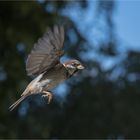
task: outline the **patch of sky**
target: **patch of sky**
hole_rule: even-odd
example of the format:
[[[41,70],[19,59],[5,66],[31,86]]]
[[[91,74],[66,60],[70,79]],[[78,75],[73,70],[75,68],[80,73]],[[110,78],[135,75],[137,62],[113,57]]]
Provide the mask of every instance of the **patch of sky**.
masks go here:
[[[81,34],[85,37],[90,36],[88,35],[92,32],[90,30],[92,29],[88,27],[92,24],[90,23],[95,23],[93,22],[94,20],[93,15],[94,13],[96,1],[88,1],[88,7],[86,8],[82,8],[79,3],[73,3],[69,4],[66,8],[61,11],[61,14],[67,16],[69,16],[73,22],[77,25],[77,28]]]
[[[70,29],[69,32],[68,36],[72,45],[74,45],[77,41],[77,37],[73,29]]]
[[[66,99],[65,98],[68,93],[69,89],[69,86],[65,83],[67,82],[63,83],[65,82],[62,83],[52,90],[52,92],[55,93],[53,94],[58,96],[62,99]]]
[[[121,40],[123,40],[129,49],[135,50],[139,50],[140,52],[140,38],[139,40],[140,34],[139,26],[140,24],[140,1],[138,0],[133,0],[135,1],[129,0],[117,0],[117,10],[114,18],[115,24],[116,22],[116,27],[118,35],[120,36]]]

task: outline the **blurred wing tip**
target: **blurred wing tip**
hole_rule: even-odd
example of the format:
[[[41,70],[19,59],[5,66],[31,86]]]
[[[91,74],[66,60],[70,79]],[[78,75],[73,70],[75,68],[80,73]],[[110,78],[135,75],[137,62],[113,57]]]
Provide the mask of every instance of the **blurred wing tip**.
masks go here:
[[[55,33],[56,31],[56,29],[59,33],[60,34],[64,34],[64,26],[62,25],[55,24],[53,27],[53,29],[49,27],[47,27],[47,28],[44,35],[46,35],[51,32],[51,33]]]
[[[64,30],[64,26],[63,25],[59,25],[55,24],[53,28],[55,29],[56,28],[60,30],[62,30],[60,29]]]

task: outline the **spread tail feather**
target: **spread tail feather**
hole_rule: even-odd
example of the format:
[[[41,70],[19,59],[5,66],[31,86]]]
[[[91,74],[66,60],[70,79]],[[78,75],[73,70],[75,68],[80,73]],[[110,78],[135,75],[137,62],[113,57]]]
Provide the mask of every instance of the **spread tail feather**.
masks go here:
[[[19,99],[9,107],[10,111],[11,111],[16,107],[28,96],[29,96],[29,92],[30,93],[28,88],[26,88],[24,92],[22,94],[20,99]]]
[[[11,111],[21,103],[26,97],[27,96],[23,96],[19,99],[13,104],[9,107],[10,111]]]

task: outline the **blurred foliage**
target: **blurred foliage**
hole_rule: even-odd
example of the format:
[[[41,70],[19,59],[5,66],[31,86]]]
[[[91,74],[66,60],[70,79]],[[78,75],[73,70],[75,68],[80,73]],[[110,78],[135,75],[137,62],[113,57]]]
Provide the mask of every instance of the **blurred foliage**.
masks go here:
[[[115,24],[113,21],[113,15],[115,8],[115,1],[96,1],[96,25],[100,18],[105,23],[103,32],[107,39],[103,40],[99,40],[98,49],[96,49],[90,45],[86,37],[82,35],[77,26],[69,16],[65,16],[61,14],[62,10],[71,5],[79,4],[80,7],[85,10],[88,6],[88,2],[86,0],[74,2],[74,1],[42,1],[21,2],[15,1],[6,1],[0,2],[0,107],[0,138],[58,138],[122,138],[140,138],[140,120],[140,95],[139,91],[140,71],[140,52],[132,51],[124,52],[122,60],[111,68],[106,70],[104,69],[99,61],[91,59],[87,59],[84,55],[92,52],[96,53],[98,57],[103,56],[106,58],[113,58],[121,56],[117,50],[118,44],[119,44],[115,32]],[[67,55],[78,59],[84,63],[86,67],[86,69],[76,77],[71,79],[67,82],[69,89],[68,94],[65,100],[61,105],[55,96],[53,102],[48,106],[39,95],[32,97],[30,97],[25,101],[13,112],[9,112],[8,108],[20,95],[31,79],[26,76],[25,65],[25,61],[34,43],[45,31],[49,26],[53,26],[55,24],[63,24],[66,30],[65,48],[68,53]],[[70,37],[72,31],[76,37],[76,41],[72,44]],[[96,28],[96,26],[92,26],[92,28]]]

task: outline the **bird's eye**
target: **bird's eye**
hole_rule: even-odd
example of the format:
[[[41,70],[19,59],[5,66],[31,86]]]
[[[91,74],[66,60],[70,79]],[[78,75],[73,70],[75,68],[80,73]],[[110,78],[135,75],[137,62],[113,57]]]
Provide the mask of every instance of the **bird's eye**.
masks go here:
[[[71,63],[72,66],[76,67],[81,64],[77,63]]]

